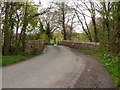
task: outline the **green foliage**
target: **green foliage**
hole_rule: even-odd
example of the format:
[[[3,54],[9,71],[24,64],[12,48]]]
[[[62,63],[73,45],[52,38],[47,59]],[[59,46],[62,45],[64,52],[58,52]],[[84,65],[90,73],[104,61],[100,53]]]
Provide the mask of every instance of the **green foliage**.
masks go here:
[[[0,54],[0,66],[2,66],[2,56]]]
[[[30,55],[33,56],[41,54],[40,53],[40,51],[38,50],[33,51]]]
[[[2,56],[2,66],[4,66],[15,63],[21,61],[25,60],[25,56],[19,55],[12,55],[10,56]]]
[[[22,56],[28,56],[28,54],[24,52],[21,52],[17,55]]]
[[[45,32],[44,26],[42,22],[40,20],[40,26],[39,24],[40,28],[39,29],[41,33]]]
[[[58,40],[56,41],[61,41],[63,37],[63,36],[60,31],[55,31],[53,34],[53,39],[56,38]]]
[[[10,55],[14,53],[14,54],[18,54],[15,52],[19,52],[17,51],[23,50],[23,52],[25,48],[25,44],[26,36],[28,33],[33,33],[35,28],[37,25],[38,21],[38,17],[34,17],[38,11],[38,6],[37,6],[32,2],[29,1],[24,3],[22,2],[10,2],[10,3],[8,2],[2,3],[1,8],[1,21],[2,27],[1,25],[2,32],[2,36],[3,36],[5,37],[2,37],[3,43],[3,45],[2,46],[6,48],[3,48],[3,55]],[[19,48],[19,46],[22,46],[22,48]],[[15,48],[15,50],[12,49]]]
[[[36,50],[30,54],[28,54],[24,52],[22,52],[17,55],[3,56],[2,55],[2,60],[0,60],[0,66],[4,66],[8,65],[22,61],[32,56],[35,56],[40,54],[40,51]]]
[[[111,74],[116,86],[119,86],[120,85],[120,81],[118,80],[119,78],[118,72],[118,68],[120,64],[120,62],[117,61],[120,60],[120,58],[118,56],[107,49],[103,48],[95,50],[91,50],[82,48],[82,49],[79,50],[86,52],[91,53],[97,56],[102,64],[106,67],[110,74]]]
[[[48,42],[44,45],[52,45],[52,43],[50,42]]]
[[[72,35],[72,41],[74,41],[81,42],[79,41],[89,42],[89,39],[88,39],[86,34],[84,32],[82,33],[73,32]]]
[[[30,19],[29,24],[31,24],[33,27],[37,26],[37,22],[35,18],[31,20]]]
[[[41,34],[39,39],[41,39],[45,41],[48,41],[49,40],[48,36],[44,33],[42,34]]]
[[[78,41],[85,41],[85,42],[89,42],[88,38],[87,37],[85,33],[80,33],[80,34],[79,33],[76,35],[76,39],[78,39]],[[75,36],[73,38],[74,39]],[[80,35],[78,36],[78,35]]]
[[[27,35],[26,38],[28,40],[34,40],[38,37],[40,36],[37,34],[34,35],[32,34],[29,35]]]

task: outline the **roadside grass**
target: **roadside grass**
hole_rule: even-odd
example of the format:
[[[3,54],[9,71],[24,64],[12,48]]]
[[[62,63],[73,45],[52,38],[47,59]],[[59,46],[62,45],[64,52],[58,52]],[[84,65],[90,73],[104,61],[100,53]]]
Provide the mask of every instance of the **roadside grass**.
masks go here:
[[[40,54],[40,51],[34,51],[33,53],[29,54],[23,52],[18,54],[19,55],[14,55],[2,56],[2,60],[0,60],[0,66],[5,66],[15,63],[22,61],[23,61],[29,58]]]
[[[4,66],[15,63],[21,61],[25,60],[25,56],[19,55],[11,55],[9,56],[2,56],[2,66]]]
[[[120,62],[117,61],[120,60],[120,56],[119,58],[118,56],[107,49],[104,48],[93,50],[83,48],[79,49],[84,52],[90,53],[96,56],[97,58],[98,56],[98,58],[103,65],[104,66],[105,66],[108,71],[111,75],[114,82],[115,86],[120,86],[119,75],[119,71],[118,73]]]

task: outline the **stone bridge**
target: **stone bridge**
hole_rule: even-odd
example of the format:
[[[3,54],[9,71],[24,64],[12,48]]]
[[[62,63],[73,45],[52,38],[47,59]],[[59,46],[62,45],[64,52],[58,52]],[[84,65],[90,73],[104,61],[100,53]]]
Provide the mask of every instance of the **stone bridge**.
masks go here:
[[[93,42],[77,42],[64,40],[62,41],[58,44],[66,46],[77,49],[81,48],[92,49],[98,49],[100,45],[99,43]]]
[[[76,42],[64,40],[60,42],[59,45],[63,45],[68,47],[77,49],[81,48],[92,49],[98,49],[100,45],[99,43],[91,42]],[[42,40],[28,40],[27,39],[26,44],[25,52],[30,54],[31,53],[37,50],[41,52],[44,48],[45,44],[46,43]]]

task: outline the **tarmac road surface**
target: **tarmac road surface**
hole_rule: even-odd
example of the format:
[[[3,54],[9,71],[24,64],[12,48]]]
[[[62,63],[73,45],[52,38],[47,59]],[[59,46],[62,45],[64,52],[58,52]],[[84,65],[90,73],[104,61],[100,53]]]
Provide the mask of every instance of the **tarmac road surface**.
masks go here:
[[[47,46],[47,47],[46,51],[42,54],[38,56],[32,58],[28,60],[8,66],[2,68],[2,76],[3,74],[2,80],[2,84],[3,88],[71,88],[75,87],[84,88],[100,88],[98,87],[105,88],[114,88],[113,82],[111,79],[111,77],[105,69],[94,57],[84,53],[80,52],[77,51],[64,46]]]

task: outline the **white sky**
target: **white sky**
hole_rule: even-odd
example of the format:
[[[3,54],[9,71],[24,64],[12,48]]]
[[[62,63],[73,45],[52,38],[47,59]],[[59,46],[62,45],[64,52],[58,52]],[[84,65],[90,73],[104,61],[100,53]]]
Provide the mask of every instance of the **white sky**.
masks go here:
[[[75,0],[33,0],[36,4],[40,1],[42,3],[43,7],[45,7],[49,6],[49,2],[66,2],[77,1]]]

